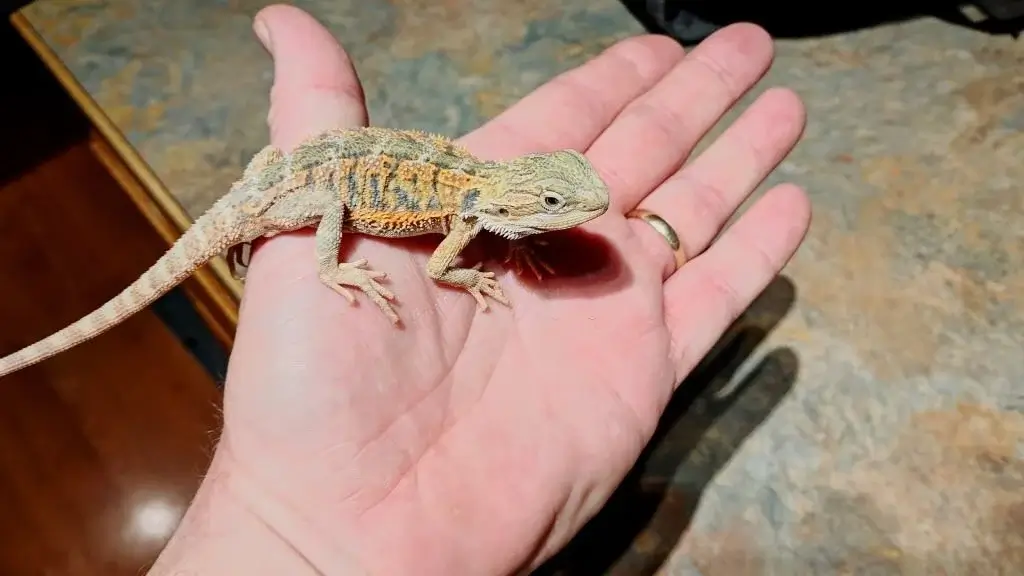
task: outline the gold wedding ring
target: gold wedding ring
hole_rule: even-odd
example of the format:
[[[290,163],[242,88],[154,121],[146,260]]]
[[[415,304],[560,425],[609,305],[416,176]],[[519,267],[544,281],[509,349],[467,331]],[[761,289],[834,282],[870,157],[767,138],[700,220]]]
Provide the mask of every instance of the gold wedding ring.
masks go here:
[[[680,240],[674,229],[660,216],[650,211],[638,208],[633,210],[626,214],[626,218],[637,218],[647,223],[666,240],[673,252],[675,260],[676,269],[679,269],[686,261],[686,256],[682,248]]]

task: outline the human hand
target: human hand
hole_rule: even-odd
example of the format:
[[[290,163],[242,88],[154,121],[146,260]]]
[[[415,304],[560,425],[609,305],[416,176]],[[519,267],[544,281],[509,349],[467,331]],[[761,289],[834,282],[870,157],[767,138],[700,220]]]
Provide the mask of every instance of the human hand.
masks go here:
[[[603,504],[643,449],[675,388],[741,312],[784,266],[803,238],[809,222],[809,203],[800,189],[788,184],[771,189],[716,241],[723,224],[797,141],[804,121],[800,100],[788,90],[769,90],[703,154],[678,170],[699,139],[767,69],[773,52],[770,39],[758,28],[739,24],[718,32],[687,55],[669,39],[649,36],[630,39],[547,84],[461,141],[476,155],[491,159],[562,148],[584,150],[611,188],[610,212],[582,228],[608,247],[604,265],[587,273],[529,283],[490,264],[513,307],[494,303],[482,314],[469,294],[437,285],[426,276],[424,243],[345,236],[342,260],[366,258],[374,269],[386,272],[404,325],[397,329],[363,296],[354,306],[318,281],[312,232],[276,236],[254,250],[225,393],[224,431],[210,475],[321,573],[337,573],[346,561],[371,574],[504,574],[535,566],[559,549]],[[266,26],[276,71],[269,122],[272,143],[286,149],[323,129],[363,125],[368,121],[360,85],[349,59],[326,30],[297,8],[273,5],[256,18]],[[671,249],[649,224],[623,215],[636,206],[661,215],[678,232],[687,261],[678,271]],[[589,258],[583,253],[564,255],[567,260]]]

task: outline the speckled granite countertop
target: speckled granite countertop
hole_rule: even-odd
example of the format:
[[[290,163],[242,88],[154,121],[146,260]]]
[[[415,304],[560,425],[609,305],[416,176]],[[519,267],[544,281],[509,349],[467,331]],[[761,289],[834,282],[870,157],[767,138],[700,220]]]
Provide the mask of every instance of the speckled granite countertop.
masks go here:
[[[639,473],[562,559],[577,573],[662,574],[1024,574],[1024,41],[990,37],[928,19],[821,39],[779,42],[776,66],[764,84],[786,84],[803,94],[810,119],[805,139],[772,180],[797,180],[811,193],[816,217],[804,248],[746,319],[744,334],[758,346],[712,380],[712,391],[679,401]],[[25,10],[32,24],[192,216],[206,208],[263,142],[270,63],[250,33],[250,20],[263,1],[41,0]],[[617,39],[642,30],[615,0],[413,2],[297,1],[346,41],[366,85],[371,116],[375,124],[424,128],[454,135],[468,131],[554,74],[584,61]],[[426,21],[447,22],[442,37]]]

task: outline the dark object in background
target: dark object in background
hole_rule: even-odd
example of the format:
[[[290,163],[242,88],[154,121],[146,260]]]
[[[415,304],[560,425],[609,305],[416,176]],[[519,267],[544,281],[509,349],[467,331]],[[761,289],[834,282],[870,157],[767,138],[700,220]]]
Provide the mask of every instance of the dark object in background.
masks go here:
[[[923,17],[934,17],[953,24],[993,34],[1009,34],[1015,37],[1024,29],[1024,0],[975,0],[974,11],[962,7],[963,2],[951,0],[870,0],[841,5],[811,5],[796,1],[758,2],[750,0],[725,1],[697,0],[621,0],[627,9],[650,31],[670,35],[685,45],[697,44],[719,28],[732,23],[744,21],[759,24],[775,38],[797,38],[821,36],[846,32]]]
[[[994,18],[1004,21],[1019,19],[1024,17],[1024,0],[976,0],[980,8]]]

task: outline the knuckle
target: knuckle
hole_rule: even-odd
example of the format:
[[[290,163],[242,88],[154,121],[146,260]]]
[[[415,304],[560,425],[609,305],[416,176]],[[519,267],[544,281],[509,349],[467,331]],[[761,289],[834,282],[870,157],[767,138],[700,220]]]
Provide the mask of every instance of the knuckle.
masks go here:
[[[697,222],[707,222],[716,224],[722,221],[731,210],[724,190],[717,186],[700,179],[696,178],[685,170],[681,170],[670,179],[677,186],[685,191],[684,197],[690,199],[689,213],[692,219]]]
[[[632,76],[631,80],[648,79],[662,74],[665,68],[665,63],[680,59],[683,55],[682,46],[677,42],[667,37],[659,35],[650,35],[630,38],[619,41],[604,51],[604,56],[608,61],[609,67],[615,68],[617,73],[626,72]]]
[[[694,63],[702,68],[711,76],[712,80],[723,88],[727,93],[734,93],[738,91],[742,88],[740,80],[732,70],[717,58],[707,54],[706,52],[696,52],[692,54]]]
[[[586,80],[592,76],[585,73],[583,68],[578,68],[556,76],[551,82],[552,91],[558,94],[559,98],[567,107],[583,117],[594,117],[603,99],[603,93]]]
[[[645,141],[655,137],[657,141],[648,143],[651,146],[670,146],[675,149],[680,136],[688,133],[684,116],[670,106],[653,102],[650,98],[646,97],[631,103],[624,113],[623,117],[632,117],[641,124]]]
[[[777,262],[764,248],[761,244],[749,238],[741,237],[741,242],[745,246],[750,257],[747,267],[752,277],[764,282],[773,277],[779,272]]]
[[[705,274],[703,281],[715,299],[721,302],[728,322],[732,322],[739,314],[744,307],[742,299],[735,286],[727,280],[728,275],[712,270]]]

